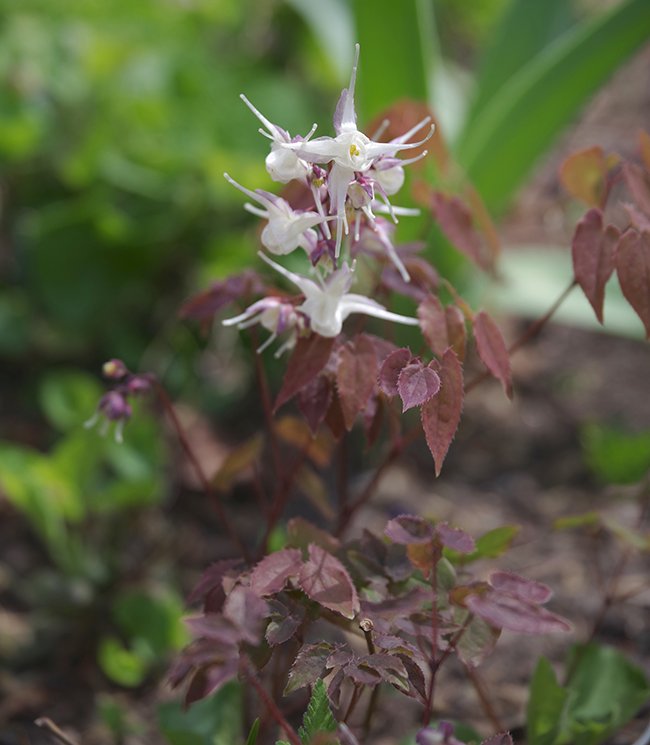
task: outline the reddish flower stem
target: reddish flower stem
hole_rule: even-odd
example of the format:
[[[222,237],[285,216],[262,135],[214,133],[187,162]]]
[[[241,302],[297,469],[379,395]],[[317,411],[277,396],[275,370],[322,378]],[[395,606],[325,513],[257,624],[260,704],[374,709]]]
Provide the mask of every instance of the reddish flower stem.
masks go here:
[[[158,397],[173,426],[180,444],[192,466],[204,492],[211,502],[220,521],[230,539],[242,556],[248,561],[250,557],[248,550],[235,529],[211,483],[192,448],[170,398],[164,386],[157,380],[153,379],[152,382]]]
[[[473,685],[482,707],[487,717],[490,721],[496,732],[505,732],[506,728],[501,721],[486,691],[482,680],[475,669],[465,663],[464,667],[467,677]]]
[[[266,707],[270,715],[284,732],[291,745],[302,745],[300,738],[295,730],[286,719],[276,704],[267,692],[259,680],[248,659],[245,657],[242,658],[242,670],[245,677],[252,685],[255,689],[260,699]]]

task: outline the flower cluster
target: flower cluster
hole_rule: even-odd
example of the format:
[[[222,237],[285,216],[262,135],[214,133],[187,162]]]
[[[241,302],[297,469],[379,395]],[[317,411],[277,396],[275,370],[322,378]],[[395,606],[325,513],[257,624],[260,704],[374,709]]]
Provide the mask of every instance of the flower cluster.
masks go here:
[[[416,210],[392,206],[390,199],[404,184],[404,166],[425,157],[427,150],[410,159],[397,158],[398,152],[420,148],[432,135],[433,127],[428,116],[402,135],[387,142],[378,142],[387,123],[370,138],[358,130],[354,101],[359,49],[358,43],[349,86],[342,91],[334,116],[335,136],[312,137],[318,127],[315,123],[305,137],[291,136],[287,131],[272,123],[242,94],[242,99],[261,123],[260,133],[271,141],[271,149],[266,159],[266,168],[272,179],[278,183],[301,182],[313,204],[312,209],[296,210],[284,199],[261,189],[250,190],[226,174],[225,178],[252,200],[244,205],[246,210],[267,221],[261,233],[262,246],[271,254],[282,257],[301,247],[311,261],[311,277],[295,274],[261,253],[262,259],[297,287],[303,295],[302,302],[271,296],[256,302],[240,315],[223,322],[243,328],[259,323],[272,333],[264,347],[273,342],[278,334],[288,331],[288,337],[278,353],[294,343],[297,336],[309,329],[323,337],[336,337],[341,331],[343,322],[349,315],[358,313],[409,325],[418,325],[417,319],[395,314],[368,297],[350,292],[356,266],[350,255],[361,252],[372,253],[393,264],[406,283],[411,279],[393,243],[391,224],[384,214],[397,224],[399,215],[417,214]],[[421,141],[411,143],[411,139],[429,127]]]
[[[101,398],[93,415],[85,424],[86,428],[94,427],[101,420],[100,431],[102,435],[106,434],[110,425],[115,423],[115,438],[120,444],[123,440],[123,427],[131,417],[133,412],[129,399],[149,393],[153,384],[150,375],[132,374],[121,359],[112,359],[104,363],[102,370],[104,377],[115,384],[114,388],[106,392]]]

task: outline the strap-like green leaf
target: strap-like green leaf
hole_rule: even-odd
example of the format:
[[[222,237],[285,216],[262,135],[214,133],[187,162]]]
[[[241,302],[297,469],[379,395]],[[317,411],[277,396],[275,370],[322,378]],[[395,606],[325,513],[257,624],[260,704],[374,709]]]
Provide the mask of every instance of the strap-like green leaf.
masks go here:
[[[587,99],[627,57],[650,36],[650,17],[647,0],[627,0],[589,22],[574,27],[523,67],[495,94],[476,119],[469,121],[458,143],[458,157],[491,209],[504,208],[509,197],[538,157]]]

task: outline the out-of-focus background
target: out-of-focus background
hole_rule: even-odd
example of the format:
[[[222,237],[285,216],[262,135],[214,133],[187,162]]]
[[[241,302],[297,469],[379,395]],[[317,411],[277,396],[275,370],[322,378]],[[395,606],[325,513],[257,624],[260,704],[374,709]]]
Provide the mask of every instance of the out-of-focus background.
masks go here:
[[[334,105],[349,76],[355,41],[362,45],[356,104],[361,125],[403,98],[429,103],[454,161],[475,185],[499,227],[505,248],[499,282],[482,280],[433,227],[426,234],[428,256],[477,304],[512,315],[505,332],[513,339],[524,320],[543,313],[571,277],[569,249],[573,227],[586,209],[561,191],[556,172],[570,151],[595,144],[634,159],[638,131],[650,122],[650,9],[641,0],[406,0],[0,0],[0,659],[0,742],[38,742],[32,719],[49,715],[84,742],[231,743],[242,738],[238,688],[185,714],[161,682],[171,655],[185,643],[184,597],[205,566],[226,552],[219,527],[160,415],[144,404],[127,427],[124,445],[85,427],[104,388],[99,375],[103,361],[119,356],[134,370],[153,370],[167,386],[207,468],[215,472],[233,446],[255,431],[260,419],[249,350],[233,330],[204,329],[177,318],[182,302],[217,279],[256,263],[257,226],[243,210],[241,195],[224,182],[224,170],[251,188],[274,188],[263,166],[269,143],[256,132],[259,124],[238,97],[243,91],[268,118],[297,135],[318,121],[320,134],[330,134]],[[614,287],[608,295],[605,332],[597,330],[587,303],[572,299],[557,325],[514,366],[521,396],[510,409],[491,389],[470,405],[444,477],[432,487],[429,457],[420,450],[389,479],[377,513],[399,505],[444,516],[471,530],[509,521],[532,526],[589,505],[596,492],[607,506],[613,484],[632,481],[649,466],[648,353],[640,341],[643,329]],[[539,577],[564,586],[564,614],[572,616],[571,596],[590,605],[584,556],[562,537],[568,574],[558,564]],[[615,628],[627,648],[648,662],[649,641],[639,625],[642,604]],[[500,691],[515,727],[533,662]],[[546,559],[542,539],[525,531],[517,566],[533,569]],[[235,508],[242,523],[255,513],[244,493]],[[473,703],[456,700],[449,705],[471,721]],[[615,474],[606,470],[613,447],[625,463]],[[421,234],[424,219],[401,228],[406,239]],[[407,184],[401,204],[415,204]],[[633,477],[624,456],[635,452]]]

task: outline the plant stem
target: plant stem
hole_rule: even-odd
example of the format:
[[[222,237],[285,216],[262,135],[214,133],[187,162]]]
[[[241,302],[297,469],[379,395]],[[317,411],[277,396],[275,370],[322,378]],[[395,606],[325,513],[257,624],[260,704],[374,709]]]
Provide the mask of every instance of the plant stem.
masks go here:
[[[268,434],[271,453],[276,480],[280,481],[282,470],[280,453],[275,433],[273,417],[273,410],[267,378],[260,354],[255,351],[253,351],[255,373],[260,393],[265,422]],[[253,347],[257,348],[257,331],[253,328],[250,332]]]
[[[269,695],[259,680],[247,657],[242,657],[242,670],[245,676],[255,689],[259,697],[266,707],[271,716],[285,733],[291,745],[302,745],[301,741],[296,731],[286,719],[274,701]]]
[[[431,656],[429,662],[429,666],[431,677],[423,718],[423,725],[426,726],[429,722],[432,713],[435,687],[435,680],[439,665],[437,661],[438,640],[437,589],[437,565],[442,554],[440,545],[431,540],[432,556],[431,581],[430,579],[432,598],[431,623]]]
[[[248,550],[235,529],[220,500],[191,446],[173,405],[165,388],[157,379],[152,380],[157,395],[174,428],[179,441],[194,470],[204,492],[211,502],[219,519],[230,539],[242,556],[248,561],[250,557]]]
[[[50,719],[46,717],[37,718],[34,723],[39,727],[49,732],[52,736],[65,745],[77,745],[75,741],[70,738]]]
[[[467,676],[474,688],[476,692],[482,707],[486,715],[497,732],[504,732],[506,728],[504,726],[496,712],[485,690],[485,686],[475,669],[464,663],[464,668]]]
[[[577,284],[575,277],[564,290],[544,315],[529,325],[522,335],[508,347],[509,354],[513,354],[539,334],[544,327],[550,320]],[[465,395],[472,390],[485,380],[491,377],[490,373],[486,370],[478,375],[465,386]]]

